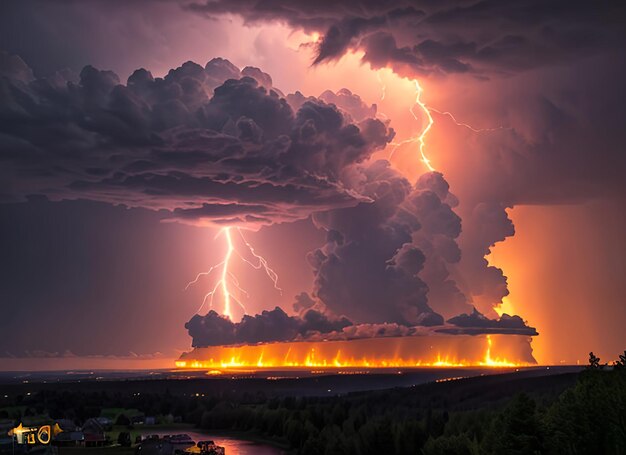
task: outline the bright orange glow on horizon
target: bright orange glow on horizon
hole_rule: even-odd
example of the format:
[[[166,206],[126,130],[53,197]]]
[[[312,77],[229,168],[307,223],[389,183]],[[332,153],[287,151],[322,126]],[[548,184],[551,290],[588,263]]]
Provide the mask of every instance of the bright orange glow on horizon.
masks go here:
[[[625,241],[623,236],[626,220],[619,204],[602,201],[592,201],[582,205],[534,206],[517,206],[508,212],[516,227],[516,235],[496,245],[488,257],[489,263],[506,271],[511,294],[497,310],[519,315],[531,321],[541,335],[533,339],[534,355],[541,364],[586,364],[591,350],[604,361],[614,359],[623,351],[624,341],[623,321],[626,316],[626,307],[623,303],[626,292],[623,275],[625,261],[623,253]],[[612,313],[602,312],[603,305],[610,305],[617,309]],[[567,311],[556,302],[566,302]],[[531,244],[534,254],[528,254]]]
[[[536,363],[524,352],[528,338],[512,335],[495,335],[498,339],[497,348],[491,336],[456,336],[381,338],[352,340],[348,341],[286,342],[237,346],[221,346],[198,348],[191,352],[183,355],[175,364],[177,368],[206,369],[210,370],[231,369],[323,368],[343,368],[364,367],[368,368],[455,367],[508,367],[527,366]]]

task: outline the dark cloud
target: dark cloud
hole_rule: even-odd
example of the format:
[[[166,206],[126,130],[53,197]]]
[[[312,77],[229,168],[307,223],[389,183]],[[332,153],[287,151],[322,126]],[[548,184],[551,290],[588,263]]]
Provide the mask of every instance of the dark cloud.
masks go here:
[[[449,190],[449,185],[440,172],[424,173],[413,186],[398,173],[389,169],[388,161],[380,161],[360,169],[358,192],[367,196],[373,203],[352,208],[317,214],[313,220],[327,231],[327,244],[309,255],[316,277],[313,291],[324,305],[361,323],[375,323],[392,322],[409,325],[433,326],[443,324],[443,318],[438,312],[449,317],[471,309],[468,300],[451,275],[449,266],[459,262],[462,253],[455,240],[461,232],[461,220],[452,209],[458,205],[458,200]],[[352,119],[375,114],[376,105],[367,106],[360,97],[345,89],[335,93],[326,90],[320,97],[336,105]],[[300,104],[305,98],[300,95],[289,100]]]
[[[471,314],[463,314],[449,319],[447,322],[456,327],[452,328],[447,327],[442,329],[437,330],[442,333],[459,334],[469,334],[471,335],[489,333],[510,334],[514,334],[534,336],[537,335],[536,329],[527,325],[522,318],[516,315],[512,316],[505,313],[498,319],[489,319],[475,309],[474,308]]]
[[[434,2],[401,0],[380,3],[363,0],[344,2],[296,2],[249,0],[226,2],[218,1],[186,3],[190,9],[212,15],[235,12],[251,22],[280,21],[310,32],[320,32],[323,37],[314,62],[320,63],[338,59],[352,49],[363,51],[363,60],[373,68],[389,67],[402,77],[417,78],[457,74],[447,80],[455,94],[440,102],[462,110],[471,125],[476,119],[491,118],[487,123],[507,127],[480,134],[454,124],[444,115],[435,114],[436,125],[429,138],[441,135],[444,144],[453,144],[438,159],[462,204],[445,201],[464,220],[461,234],[450,231],[412,240],[426,259],[419,276],[428,286],[428,304],[446,317],[470,310],[472,304],[492,317],[492,309],[509,293],[505,272],[485,259],[494,245],[515,234],[506,210],[517,205],[578,203],[598,198],[609,198],[624,204],[626,161],[623,149],[626,138],[622,124],[626,102],[621,85],[626,73],[623,56],[626,39],[626,8],[617,0],[599,5],[577,0],[499,2],[495,0]],[[476,92],[467,98],[457,86],[470,87]],[[350,108],[336,97],[331,101],[349,112]],[[429,195],[419,196],[426,208]]]
[[[240,15],[248,22],[280,21],[308,31],[316,31],[323,34],[314,63],[318,63],[339,58],[351,49],[362,49],[365,53],[364,60],[377,67],[390,65],[404,75],[464,73],[470,72],[479,75],[503,74],[576,60],[601,48],[612,48],[625,39],[625,33],[622,25],[626,18],[624,9],[619,1],[604,2],[599,5],[579,0],[574,1],[560,0],[546,3],[540,0],[528,0],[504,3],[496,0],[431,2],[415,0],[330,2],[242,0],[238,1],[211,0],[205,1],[181,2],[187,9],[209,15],[232,13]]]
[[[429,286],[422,280],[425,270],[438,294],[434,302],[451,314],[455,309],[444,298],[454,293],[459,294],[465,308],[470,308],[447,271],[446,266],[459,260],[459,252],[455,240],[461,230],[460,218],[451,209],[457,202],[440,172],[425,174],[413,185],[391,168],[386,160],[359,166],[353,188],[369,200],[354,207],[337,209],[314,214],[314,222],[327,232],[326,245],[309,253],[309,260],[315,275],[313,294],[302,293],[297,296],[294,308],[299,317],[289,317],[279,308],[253,317],[245,316],[240,323],[233,323],[213,312],[204,317],[196,315],[187,325],[196,346],[289,340],[315,337],[343,339],[373,336],[394,336],[419,333],[425,327],[444,327],[444,319],[429,303]],[[429,269],[445,270],[437,275]],[[344,315],[351,320],[339,318],[333,315]]]
[[[382,323],[378,324],[362,324],[347,326],[341,332],[325,335],[322,337],[314,334],[310,337],[311,341],[316,341],[316,337],[329,340],[346,340],[368,338],[391,337],[399,337],[415,335],[418,331],[417,328],[395,323]],[[420,326],[419,330],[424,330]]]
[[[301,338],[306,338],[315,334],[325,334],[333,332],[339,332],[344,328],[353,324],[345,318],[331,318],[315,310],[308,310],[300,317],[289,316],[277,306],[274,310],[269,311],[265,310],[254,316],[245,315],[240,322],[235,323],[212,310],[205,316],[195,315],[185,326],[193,340],[192,347],[203,347],[220,345],[243,344],[280,341],[291,341]]]
[[[452,274],[453,268],[461,259],[464,254],[457,243],[457,239],[462,231],[461,219],[454,210],[458,203],[457,198],[449,190],[449,186],[441,173],[437,172],[432,172],[421,175],[415,185],[415,189],[409,198],[408,204],[421,222],[422,228],[412,234],[413,244],[424,253],[426,260],[420,276],[429,286],[429,292],[428,297],[430,306],[447,317],[469,310],[468,297],[460,288]]]
[[[500,303],[509,293],[506,276],[500,268],[490,265],[486,257],[491,253],[491,248],[496,244],[515,234],[514,226],[507,213],[503,204],[493,203],[480,203],[464,214],[464,230],[459,242],[463,252],[455,272],[453,272],[465,294],[471,296],[473,303],[487,310]]]
[[[124,86],[115,73],[87,66],[81,71],[78,82],[60,82],[56,79],[34,79],[22,60],[2,53],[0,89],[0,141],[3,179],[0,195],[4,200],[19,200],[29,194],[43,194],[54,200],[82,198],[171,212],[172,217],[184,221],[258,225],[303,218],[316,211],[354,205],[363,199],[349,184],[352,169],[391,139],[392,133],[385,124],[372,118],[360,118],[358,124],[345,117],[335,106],[310,97],[294,110],[279,92],[271,88],[271,77],[255,68],[247,67],[241,72],[225,59],[213,59],[204,68],[190,61],[171,71],[163,78],[155,78],[145,68],[135,71]]]
[[[315,272],[314,293],[331,311],[345,315],[359,323],[392,323],[429,326],[443,324],[443,317],[436,313],[440,311],[452,312],[444,298],[447,294],[439,292],[441,298],[429,301],[429,290],[449,286],[459,293],[446,270],[438,280],[430,270],[439,265],[445,269],[447,263],[458,261],[459,252],[454,240],[460,232],[460,221],[445,199],[455,200],[447,191],[447,185],[440,174],[425,174],[414,186],[390,167],[387,161],[378,161],[363,169],[364,178],[360,192],[374,201],[354,207],[315,214],[314,221],[328,232],[326,245],[310,253],[309,260]]]
[[[316,310],[308,310],[300,317],[288,316],[280,307],[270,311],[265,310],[254,316],[245,315],[240,322],[234,322],[212,310],[204,316],[196,315],[185,325],[192,339],[193,348],[201,347],[266,343],[288,341],[323,341],[352,340],[370,338],[416,336],[430,336],[440,334],[464,335],[503,334],[535,336],[538,332],[532,327],[528,327],[521,318],[504,314],[499,320],[492,320],[475,311],[471,314],[464,314],[451,319],[444,325],[442,320],[433,313],[425,314],[424,323],[415,326],[393,323],[372,323],[354,324],[345,317],[330,317]]]
[[[299,314],[303,314],[310,309],[319,306],[317,302],[306,292],[301,292],[300,294],[296,295],[295,300],[293,307],[294,311]]]
[[[353,94],[350,90],[344,88],[335,93],[329,90],[322,93],[319,97],[320,99],[329,104],[333,104],[348,115],[355,121],[359,122],[369,118],[376,118],[377,108],[375,104],[371,105],[367,105],[357,94]]]
[[[189,61],[159,79],[143,68],[134,72],[123,86],[115,73],[86,66],[74,82],[61,79],[35,79],[20,58],[4,58],[1,96],[3,102],[3,157],[13,178],[3,193],[5,197],[17,198],[40,193],[54,200],[81,198],[161,210],[166,217],[186,221],[257,225],[302,218],[315,213],[315,223],[327,231],[327,243],[309,255],[315,274],[313,296],[300,293],[293,308],[300,314],[294,318],[278,308],[234,323],[212,311],[205,316],[195,316],[186,324],[195,346],[248,343],[328,337],[342,338],[414,334],[426,327],[443,327],[443,314],[465,309],[468,303],[449,273],[448,266],[459,261],[460,254],[456,239],[461,231],[460,219],[452,210],[458,203],[441,173],[427,173],[413,185],[383,161],[365,163],[374,151],[384,147],[394,135],[387,125],[375,119],[376,105],[369,106],[349,91],[326,92],[319,98],[306,98],[298,93],[284,97],[271,87],[271,77],[252,67],[241,72],[226,60],[215,58],[204,67]],[[462,327],[471,332],[485,327]]]
[[[374,203],[317,214],[313,219],[328,232],[327,245],[309,254],[316,276],[314,293],[322,304],[361,323],[375,323],[392,322],[409,325],[435,326],[443,323],[443,318],[470,311],[477,298],[490,309],[508,293],[506,279],[500,269],[489,265],[485,257],[493,244],[512,234],[512,225],[502,206],[478,206],[471,220],[470,229],[464,238],[469,244],[463,254],[457,240],[462,232],[461,219],[454,211],[459,202],[440,172],[424,173],[412,186],[401,175],[389,170],[384,160],[361,170],[361,181],[355,186]],[[358,118],[375,113],[375,106],[368,107],[359,97],[346,90],[335,93],[328,91],[320,96],[336,105],[350,117]],[[469,284],[460,279],[459,269],[470,268]],[[306,98],[296,95],[290,102],[302,103]]]

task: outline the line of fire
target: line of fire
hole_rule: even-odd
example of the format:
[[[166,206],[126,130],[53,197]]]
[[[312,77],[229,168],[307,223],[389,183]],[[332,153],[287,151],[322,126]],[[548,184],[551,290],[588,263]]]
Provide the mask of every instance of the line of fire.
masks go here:
[[[402,368],[425,367],[470,367],[474,366],[497,367],[531,366],[536,363],[531,351],[528,336],[518,335],[487,335],[481,336],[456,335],[448,336],[419,337],[421,336],[312,342],[308,341],[267,343],[251,345],[200,347],[182,355],[176,363],[176,368],[213,369],[230,369],[335,368]]]

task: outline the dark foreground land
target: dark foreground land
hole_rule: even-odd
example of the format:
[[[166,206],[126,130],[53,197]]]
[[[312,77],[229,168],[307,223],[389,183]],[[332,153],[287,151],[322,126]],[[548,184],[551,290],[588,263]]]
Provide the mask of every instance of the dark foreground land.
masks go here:
[[[120,432],[130,433],[133,439],[137,431],[158,433],[172,425],[188,430],[265,441],[296,454],[386,454],[626,454],[626,366],[602,367],[596,362],[589,368],[540,368],[484,375],[474,370],[388,372],[382,375],[351,374],[280,378],[276,376],[255,377],[239,376],[223,378],[170,376],[151,379],[136,377],[112,379],[83,377],[79,380],[23,379],[9,375],[0,386],[0,420],[17,422],[29,419],[67,419],[80,425],[91,417],[107,416],[116,424],[107,435],[114,444]],[[134,447],[72,448],[68,453],[131,454]],[[365,388],[382,390],[359,391]]]

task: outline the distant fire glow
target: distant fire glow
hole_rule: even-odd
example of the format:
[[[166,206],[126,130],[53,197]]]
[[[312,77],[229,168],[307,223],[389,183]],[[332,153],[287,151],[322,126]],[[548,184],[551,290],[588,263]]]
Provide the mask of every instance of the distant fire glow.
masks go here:
[[[186,289],[195,284],[203,277],[209,276],[215,271],[221,269],[220,279],[216,281],[212,289],[204,296],[202,304],[196,313],[200,313],[208,301],[209,303],[209,308],[213,309],[214,298],[217,293],[222,299],[222,314],[233,321],[233,315],[231,305],[231,300],[241,307],[244,315],[248,313],[240,298],[234,297],[231,286],[238,290],[242,295],[249,296],[248,292],[242,288],[236,276],[231,269],[231,262],[233,253],[236,253],[242,261],[254,268],[263,270],[273,283],[276,290],[282,293],[282,289],[278,285],[278,276],[263,257],[257,254],[255,250],[252,246],[245,238],[239,228],[235,228],[243,243],[251,255],[259,263],[255,264],[247,259],[235,248],[232,236],[231,227],[224,227],[218,233],[216,237],[223,236],[226,242],[226,252],[223,260],[217,264],[213,266],[207,271],[198,273],[195,279],[187,284]]]
[[[448,336],[383,338],[362,339],[346,341],[286,342],[238,346],[220,346],[197,348],[189,353],[183,354],[176,364],[177,368],[214,369],[262,369],[291,368],[341,368],[364,367],[370,368],[453,367],[510,367],[530,365],[536,363],[528,349],[527,337],[506,335],[468,336],[457,336]]]
[[[515,367],[535,364],[528,337],[504,335],[462,336],[451,336],[376,338],[336,341],[292,341],[250,345],[197,347],[191,352],[182,355],[176,363],[177,368],[205,369],[212,371],[235,369],[318,368],[475,367]],[[253,246],[246,240],[239,227],[223,227],[217,235],[225,240],[226,250],[223,260],[206,271],[200,273],[186,287],[196,284],[203,277],[207,277],[219,271],[219,278],[205,295],[198,313],[209,303],[209,308],[214,309],[214,300],[217,296],[221,303],[216,305],[222,315],[234,322],[233,303],[239,306],[245,315],[247,310],[239,297],[235,297],[235,293],[249,297],[248,292],[242,288],[232,269],[232,261],[234,253],[244,262],[256,269],[262,269],[279,292],[278,276],[263,257],[257,254]],[[426,138],[435,123],[432,112],[447,117],[456,125],[478,133],[500,130],[505,127],[479,129],[458,121],[452,113],[429,107],[423,99],[424,90],[418,80],[410,79],[410,84],[414,89],[415,103],[408,109],[413,119],[420,123],[420,131],[406,140],[390,143],[392,147],[390,159],[399,147],[412,144],[418,148],[421,160],[429,172],[436,171],[426,152]],[[376,75],[381,87],[381,101],[385,101],[387,89],[379,71]],[[235,246],[234,234],[245,252],[254,260],[247,260]],[[388,118],[384,113],[380,112],[381,117]]]

